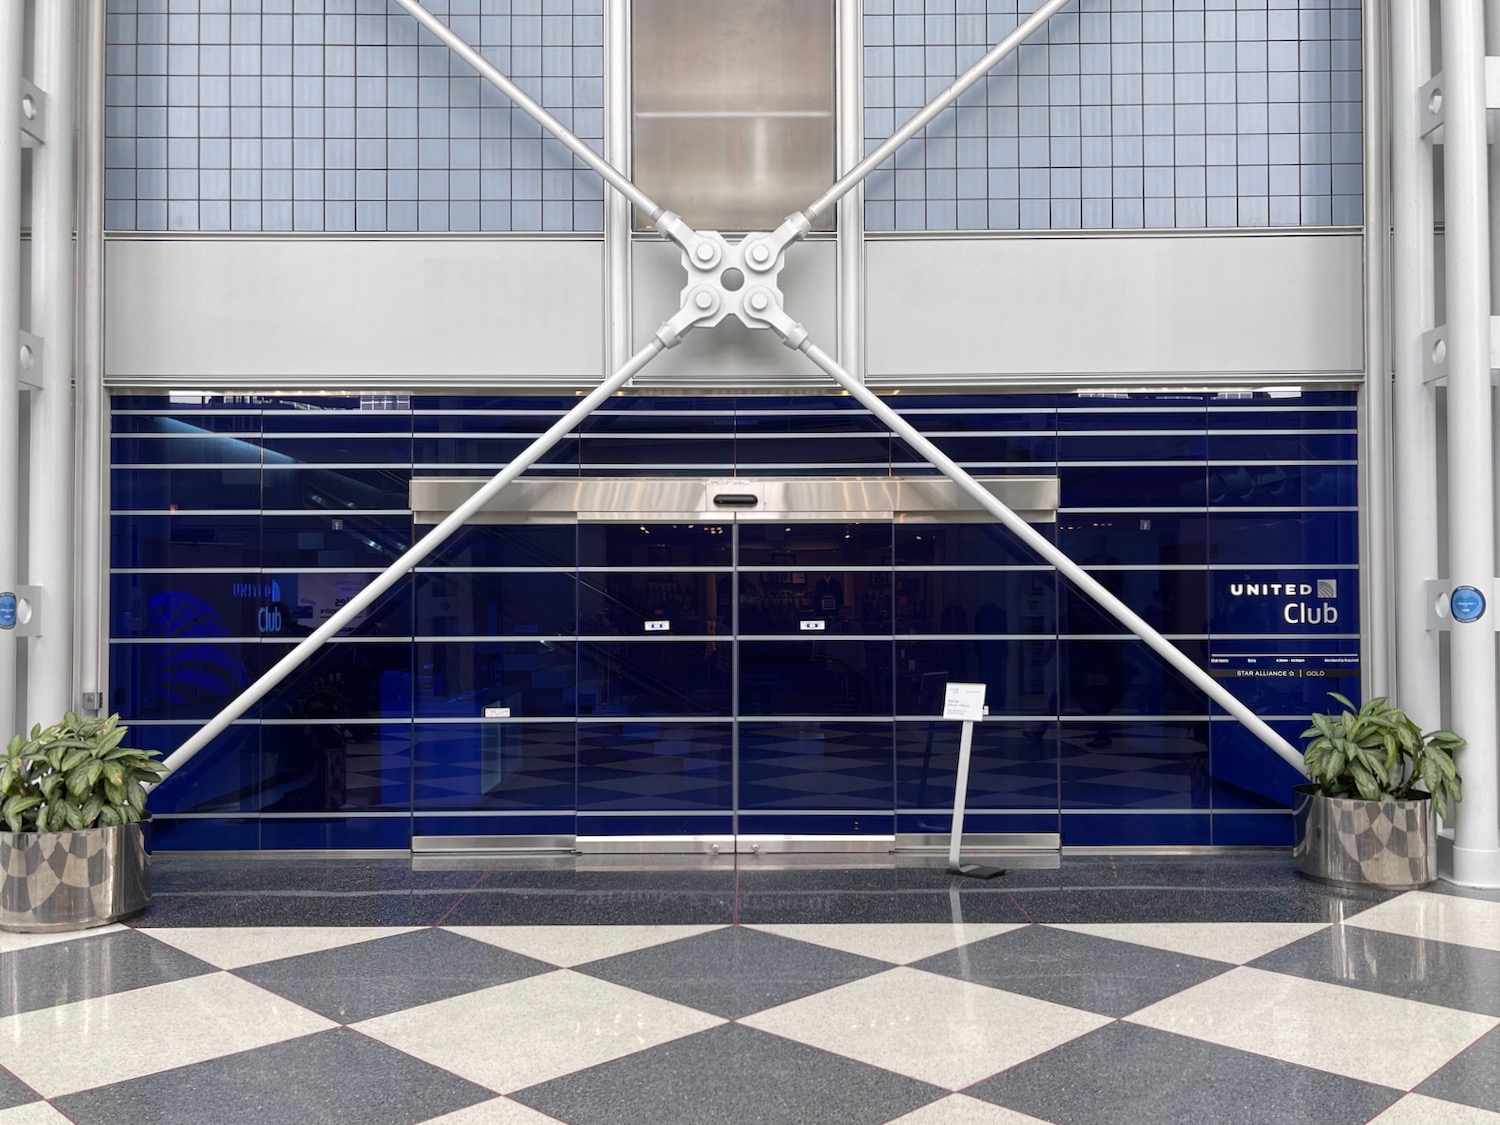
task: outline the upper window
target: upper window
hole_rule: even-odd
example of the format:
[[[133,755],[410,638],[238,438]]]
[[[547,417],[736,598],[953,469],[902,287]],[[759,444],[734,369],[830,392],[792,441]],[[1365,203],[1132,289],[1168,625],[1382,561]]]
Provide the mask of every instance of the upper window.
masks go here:
[[[774,228],[791,212],[806,207],[834,182],[834,10],[830,0],[638,0],[634,3],[634,178],[645,192],[698,228],[737,231]],[[830,219],[819,222],[818,229],[831,229]]]

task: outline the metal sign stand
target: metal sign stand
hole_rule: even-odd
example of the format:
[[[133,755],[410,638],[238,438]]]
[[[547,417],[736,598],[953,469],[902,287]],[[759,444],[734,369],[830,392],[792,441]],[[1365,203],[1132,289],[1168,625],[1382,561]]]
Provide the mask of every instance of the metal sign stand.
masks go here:
[[[984,705],[985,684],[950,683],[946,687],[944,706],[944,718],[958,718],[962,720],[962,726],[958,767],[955,782],[954,809],[952,817],[948,869],[949,874],[985,879],[994,878],[1005,874],[1005,870],[978,864],[963,864],[960,857],[967,788],[971,759],[973,730],[975,719],[982,719],[986,709]]]

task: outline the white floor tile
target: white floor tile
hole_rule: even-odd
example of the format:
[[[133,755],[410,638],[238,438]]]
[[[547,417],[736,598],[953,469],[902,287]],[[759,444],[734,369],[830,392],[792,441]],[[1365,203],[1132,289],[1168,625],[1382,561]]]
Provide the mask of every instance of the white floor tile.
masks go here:
[[[1041,1119],[960,1094],[954,1094],[893,1120],[889,1125],[1051,1125]]]
[[[723,928],[719,925],[669,925],[561,926],[464,926],[444,927],[455,933],[562,967],[570,967]]]
[[[29,1104],[0,1111],[0,1125],[71,1125],[71,1120],[43,1101]]]
[[[1347,925],[1500,951],[1500,903],[1413,890],[1347,919]]]
[[[327,950],[412,931],[417,927],[239,927],[235,928],[152,928],[139,931],[222,969],[232,969],[283,958]]]
[[[1110,1022],[1109,1018],[903,966],[746,1017],[740,1023],[951,1089],[959,1089]]]
[[[214,973],[7,1017],[0,1020],[0,1056],[8,1069],[38,1092],[49,1098],[264,1046],[337,1026],[328,1020],[252,984],[225,973]]]
[[[557,1125],[557,1119],[505,1098],[497,1098],[428,1121],[424,1125]],[[6,1124],[0,1119],[0,1125]]]
[[[897,964],[908,964],[966,944],[1024,927],[1025,923],[916,923],[899,925],[883,924],[764,924],[748,927],[791,938]]]
[[[1495,1018],[1241,966],[1125,1017],[1132,1022],[1383,1085],[1411,1089],[1500,1022]],[[1379,1029],[1393,1029],[1393,1034],[1378,1034]]]
[[[1382,1114],[1371,1121],[1370,1125],[1500,1125],[1500,1114],[1490,1111],[1415,1094],[1410,1094],[1397,1102]]]
[[[362,1033],[498,1092],[507,1093],[721,1024],[720,1018],[568,970],[559,970],[355,1024]]]
[[[128,928],[122,924],[116,923],[84,930],[78,930],[55,933],[15,933],[0,931],[0,953],[77,940],[98,935],[122,931]]]
[[[1327,923],[1179,923],[1147,924],[1054,924],[1056,928],[1234,964],[1243,964],[1283,946],[1327,927]]]

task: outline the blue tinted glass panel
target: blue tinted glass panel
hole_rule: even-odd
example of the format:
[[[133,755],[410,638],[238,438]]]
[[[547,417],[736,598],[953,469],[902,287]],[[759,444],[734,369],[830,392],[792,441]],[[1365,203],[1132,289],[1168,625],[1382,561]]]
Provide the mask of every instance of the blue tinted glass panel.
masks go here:
[[[317,650],[268,695],[262,706],[266,718],[331,719],[393,719],[411,716],[411,644],[334,640]],[[266,642],[263,656],[269,663],[281,659],[290,647]]]
[[[970,777],[967,792],[967,809],[1056,809],[1058,802],[1058,746],[1055,720],[1021,722],[988,720],[974,726]],[[950,721],[938,722],[906,722],[896,724],[897,805],[903,809],[952,809],[961,727]],[[936,831],[948,831],[952,820],[947,817]]]
[[[1208,631],[1207,576],[1204,571],[1114,570],[1091,570],[1091,576],[1158,630],[1170,634],[1201,634]],[[1061,632],[1071,634],[1091,634],[1128,632],[1114,618],[1065,579],[1061,579],[1064,601],[1059,628]]]
[[[732,808],[731,725],[727,723],[675,723],[627,722],[578,725],[578,806],[580,814],[634,811],[714,811]]]
[[[1207,697],[1138,640],[1060,640],[1058,644],[1060,700],[1063,714],[1114,715],[1207,714]],[[1202,662],[1202,642],[1180,641],[1176,645],[1191,658]]]
[[[986,704],[993,715],[1056,715],[1056,641],[1050,636],[1033,641],[976,640],[919,641],[902,638],[896,645],[896,708],[899,715],[933,715],[942,713],[944,688],[948,681],[986,683]]]
[[[1207,521],[1205,516],[1152,513],[1138,516],[1119,513],[1070,513],[1058,517],[1057,544],[1069,557],[1086,565],[1091,561],[1113,559],[1126,564],[1183,564],[1204,562],[1207,558]]]
[[[270,585],[271,601],[263,604],[264,613],[257,612],[258,631],[268,637],[300,638],[313,632],[368,586],[378,575],[371,573],[344,573],[333,571],[312,571],[299,573],[271,573],[263,577]],[[410,637],[412,628],[411,583],[404,577],[341,630],[339,636],[380,637]]]
[[[597,436],[584,436],[578,440],[578,459],[584,473],[590,473],[598,469],[625,466],[648,470],[653,466],[704,467],[730,466],[734,464],[734,443],[732,438],[696,439],[674,435],[660,435],[635,439]]]
[[[1208,438],[1208,457],[1213,460],[1239,461],[1321,461],[1354,460],[1357,456],[1357,439],[1354,433],[1313,433],[1303,432],[1290,434],[1258,433],[1210,434]],[[1271,420],[1272,428],[1280,428],[1275,420]]]
[[[928,525],[898,524],[893,527],[897,565],[1039,565],[1043,560],[1009,530],[995,523]],[[1044,539],[1054,539],[1054,524],[1031,525]]]
[[[954,396],[938,407],[910,408],[903,406],[898,412],[927,436],[957,431],[994,431],[998,437],[1021,432],[1051,431],[1056,429],[1057,414],[1045,404],[1049,396],[1035,396],[1041,406],[1025,398],[1018,400],[1025,404],[1013,411],[996,408],[996,404],[1006,402],[1007,396]],[[943,403],[940,398],[929,401]]]
[[[1216,512],[1209,515],[1209,561],[1218,564],[1284,564],[1357,563],[1357,515],[1353,512],[1277,513],[1251,513],[1239,514]]]
[[[573,634],[575,619],[575,580],[571,574],[523,573],[472,573],[444,571],[420,573],[417,578],[416,633],[421,636],[485,636]]]
[[[261,471],[258,467],[249,469],[114,469],[111,473],[111,506],[117,510],[192,510],[253,509],[261,506]]]
[[[486,706],[510,707],[513,717],[571,717],[574,713],[575,654],[572,644],[543,641],[456,642],[415,644],[416,690],[415,708],[418,717],[458,716],[480,719]]]
[[[177,813],[250,812],[258,809],[260,794],[259,759],[262,728],[257,724],[233,724],[174,772],[151,794],[150,807],[154,815]],[[157,752],[166,757],[199,731],[200,724],[184,725],[139,725],[131,727],[125,744]]]
[[[1157,814],[1143,811],[1132,815],[1064,811],[1061,819],[1063,847],[1121,847],[1173,845],[1194,846],[1209,845],[1213,840],[1211,816],[1207,812],[1184,814]]]
[[[268,466],[283,463],[327,464],[410,464],[412,457],[412,442],[410,438],[396,435],[385,437],[368,437],[361,433],[315,437],[286,436],[267,433],[262,442],[266,450],[265,459]]]
[[[649,623],[676,635],[727,635],[731,629],[728,593],[732,579],[727,574],[667,572],[588,572],[579,579],[578,625],[580,633],[627,636],[647,634]]]
[[[171,851],[256,850],[260,845],[260,822],[258,818],[199,818],[177,819],[166,815],[153,818],[150,824],[150,850]]]
[[[729,566],[732,561],[732,535],[730,526],[719,524],[649,524],[643,525],[603,524],[583,524],[578,527],[579,565],[587,566],[625,567],[640,570],[677,566]]]
[[[260,563],[261,537],[260,516],[174,514],[157,516],[113,516],[110,520],[110,550],[112,566],[162,568],[185,567],[255,567]]]
[[[197,436],[174,436],[167,437],[113,438],[110,443],[112,463],[116,465],[260,465],[261,449],[252,441],[208,435]]]
[[[1119,461],[1201,460],[1205,457],[1205,437],[1198,433],[1179,432],[1171,434],[1124,435],[1087,433],[1065,435],[1058,443],[1058,460],[1066,462],[1090,461],[1094,462]]]
[[[783,641],[742,641],[740,645],[740,710],[742,715],[891,715],[891,645],[887,642],[833,641],[805,642]]]
[[[742,635],[804,633],[804,622],[818,623],[824,633],[890,633],[892,626],[892,602],[889,572],[811,570],[807,571],[744,571],[739,576],[739,628]]]
[[[1056,631],[1052,572],[1007,571],[993,572],[963,571],[897,572],[895,576],[895,628],[898,633],[939,634],[993,634],[1050,633]]]
[[[1322,465],[1305,466],[1247,463],[1236,466],[1214,466],[1209,469],[1208,491],[1210,504],[1217,506],[1277,507],[1322,506],[1353,506],[1357,504],[1356,469],[1353,465],[1330,466]]]
[[[877,471],[887,468],[891,462],[891,440],[885,435],[873,434],[868,436],[832,437],[819,438],[803,435],[783,438],[772,436],[743,436],[734,445],[735,462],[753,472],[773,466],[827,466],[831,472],[835,467],[852,466],[872,467]]]
[[[346,515],[267,515],[262,517],[262,540],[263,566],[289,569],[320,567],[334,568],[385,567],[405,553],[413,541],[411,519],[406,516],[366,516],[355,513]]]
[[[740,810],[773,809],[850,809],[891,810],[894,801],[892,734],[890,723],[848,723],[788,721],[772,723],[742,722],[740,729]]]
[[[413,724],[413,807],[417,810],[461,809],[570,811],[574,808],[575,730],[573,723],[491,722],[468,724]],[[489,832],[510,831],[503,823],[490,826]]]
[[[929,436],[942,452],[957,461],[978,471],[994,466],[1018,467],[1032,471],[1045,471],[1055,462],[1057,453],[1055,439],[1049,435],[1015,434],[987,434],[983,436],[952,436],[936,433]],[[926,459],[897,438],[893,444],[892,459],[901,470],[915,464],[927,465]]]
[[[111,637],[124,638],[254,637],[258,635],[257,608],[270,602],[270,587],[257,573],[209,574],[158,572],[112,575],[110,583]]]
[[[315,434],[320,436],[346,434],[353,436],[366,435],[409,435],[412,429],[412,416],[408,409],[401,407],[384,410],[362,410],[356,409],[336,410],[319,408],[322,401],[303,401],[316,408],[291,411],[269,410],[262,416],[264,430],[267,436],[267,448],[282,448],[274,443],[284,440],[280,435]]]
[[[1203,506],[1206,495],[1206,470],[1202,465],[1179,466],[1060,467],[1061,505],[1066,508],[1106,507]]]
[[[411,841],[410,818],[406,816],[365,816],[342,814],[325,817],[310,817],[302,815],[289,819],[266,818],[261,823],[261,848],[265,850],[335,850],[408,849]],[[395,907],[389,915],[377,914],[376,923],[408,916]]]
[[[110,710],[118,711],[127,722],[140,719],[181,720],[210,718],[220,711],[251,683],[261,668],[260,643],[185,639],[177,642],[112,644],[110,650]],[[260,713],[258,704],[245,714],[252,719]]]
[[[726,715],[730,713],[730,645],[728,639],[681,641],[645,641],[579,644],[578,713],[582,716],[659,716]]]
[[[1057,416],[1057,426],[1064,436],[1075,431],[1120,431],[1129,432],[1170,430],[1185,431],[1201,431],[1205,428],[1206,414],[1202,409],[1163,408],[1113,409],[1084,408],[1060,410]]]
[[[801,406],[789,411],[761,411],[753,407],[739,411],[729,420],[736,434],[742,436],[766,434],[802,434],[807,435],[858,434],[887,436],[888,432],[885,426],[871,415],[861,410],[828,410],[817,408],[805,409]],[[718,421],[705,418],[705,424]]]
[[[1266,411],[1251,409],[1227,411],[1215,410],[1210,412],[1208,424],[1211,430],[1267,430],[1276,431],[1296,429],[1313,430],[1346,430],[1351,437],[1357,428],[1357,412],[1352,408],[1343,410],[1311,409],[1296,408],[1282,411]]]
[[[1327,693],[1336,691],[1357,702],[1361,699],[1361,683],[1356,642],[1348,639],[1332,640],[1317,638],[1240,637],[1213,641],[1210,670],[1236,697],[1260,715],[1303,716],[1335,707]]]
[[[1296,770],[1267,747],[1238,721],[1213,721],[1210,736],[1214,809],[1285,809],[1291,805],[1293,787],[1306,781]],[[1306,743],[1301,734],[1311,725],[1307,719],[1269,721],[1270,726],[1294,747],[1301,748]],[[1312,709],[1325,711],[1333,701],[1326,700]]]
[[[737,427],[735,411],[725,408],[722,399],[697,410],[672,409],[666,400],[636,399],[642,405],[636,409],[619,409],[624,400],[597,410],[581,423],[579,431],[593,436],[608,435],[622,436],[635,434],[648,435],[676,434],[688,430],[710,437],[733,435]]]
[[[410,471],[402,469],[352,469],[330,468],[277,469],[268,464],[265,476],[264,507],[268,509],[392,509],[399,510],[408,508]]]
[[[578,527],[570,525],[548,526],[470,525],[458,529],[429,555],[424,564],[429,567],[572,566],[576,559]],[[418,536],[425,535],[432,528],[424,525],[414,529]]]
[[[567,411],[560,410],[537,409],[533,410],[474,413],[417,413],[412,420],[419,442],[435,436],[470,434],[480,437],[502,435],[534,439],[558,421]],[[419,448],[437,448],[438,444],[430,444]],[[573,439],[569,438],[566,443],[571,446]]]
[[[515,460],[535,440],[529,436],[510,438],[446,435],[439,437],[416,437],[412,447],[412,457],[417,465],[476,465],[475,475],[491,475],[492,471]],[[551,466],[563,465],[576,466],[578,462],[577,438],[569,436],[563,439],[536,460],[535,464]]]
[[[1063,808],[1205,808],[1209,807],[1208,722],[1062,722],[1061,727],[1061,793]]]
[[[1290,848],[1293,843],[1292,818],[1289,812],[1264,812],[1234,813],[1216,810],[1213,820],[1213,845],[1219,847],[1269,847]]]
[[[411,736],[409,724],[329,723],[277,724],[262,727],[261,760],[261,810],[265,812],[371,811],[404,810],[411,804]]]
[[[755,523],[742,524],[739,528],[739,562],[742,567],[773,566],[809,570],[832,566],[889,566],[892,553],[892,525],[884,522],[809,524]]]
[[[262,427],[262,417],[259,412],[211,414],[207,413],[191,413],[175,416],[156,412],[167,408],[165,399],[154,397],[137,401],[155,404],[153,412],[135,414],[123,412],[121,396],[113,396],[111,402],[116,408],[111,417],[111,431],[115,434],[201,435],[205,433],[251,435],[258,435]],[[259,439],[251,438],[252,444]]]

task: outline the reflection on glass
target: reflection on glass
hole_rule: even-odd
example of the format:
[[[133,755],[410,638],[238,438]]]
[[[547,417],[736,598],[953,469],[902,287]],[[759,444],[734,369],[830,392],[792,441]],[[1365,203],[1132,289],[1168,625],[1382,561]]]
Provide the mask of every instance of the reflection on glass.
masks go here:
[[[759,522],[742,524],[739,529],[740,566],[777,566],[796,570],[851,566],[890,566],[892,554],[892,524],[881,521],[854,523],[797,523]]]
[[[600,524],[580,524],[578,528],[579,564],[588,567],[604,566],[640,569],[691,566],[729,566],[732,562],[733,539],[730,526],[721,524]]]
[[[574,713],[575,656],[573,643],[546,641],[518,641],[417,643],[415,647],[416,675],[416,713],[419,717],[436,716],[482,717],[485,707],[509,707],[513,717],[570,716]]]
[[[742,714],[843,715],[891,714],[890,642],[866,641],[746,641],[740,643],[740,710]]]
[[[995,635],[1026,633],[1051,633],[1055,626],[1052,572],[898,571],[895,577],[895,628],[898,633],[958,634],[973,633]]]
[[[579,646],[578,689],[578,713],[582,716],[680,716],[730,713],[730,672],[732,655],[729,640],[707,639],[699,640],[641,641],[610,643],[586,643]]]
[[[904,715],[930,715],[942,712],[944,685],[949,681],[986,683],[986,704],[992,714],[1055,715],[1057,703],[1056,680],[1056,641],[1049,635],[1033,641],[997,640],[921,641],[901,638],[896,645],[896,713]]]
[[[740,805],[742,809],[891,810],[893,798],[891,726],[887,723],[849,723],[794,721],[773,723],[742,723],[740,734]]]
[[[368,811],[409,808],[410,799],[410,732],[406,724],[310,723],[266,726],[261,747],[261,810],[269,812]]]
[[[478,724],[414,724],[413,799],[416,810],[459,809],[569,811],[574,808],[575,729],[572,723],[519,723],[493,722]]]
[[[575,581],[571,574],[506,573],[469,573],[457,571],[430,571],[417,575],[416,633],[420,636],[458,636],[555,635],[572,634],[575,622],[574,597]]]
[[[742,572],[739,578],[739,630],[743,635],[790,634],[809,632],[853,634],[887,633],[891,631],[891,592],[889,571],[868,572],[829,570]]]
[[[579,590],[579,633],[597,635],[641,635],[651,632],[669,632],[673,635],[728,635],[730,628],[728,600],[729,576],[691,572],[624,572],[620,573],[586,573],[581,578]]]
[[[642,811],[720,811],[732,808],[731,724],[726,723],[674,723],[632,722],[579,725],[578,806],[579,812]]]

